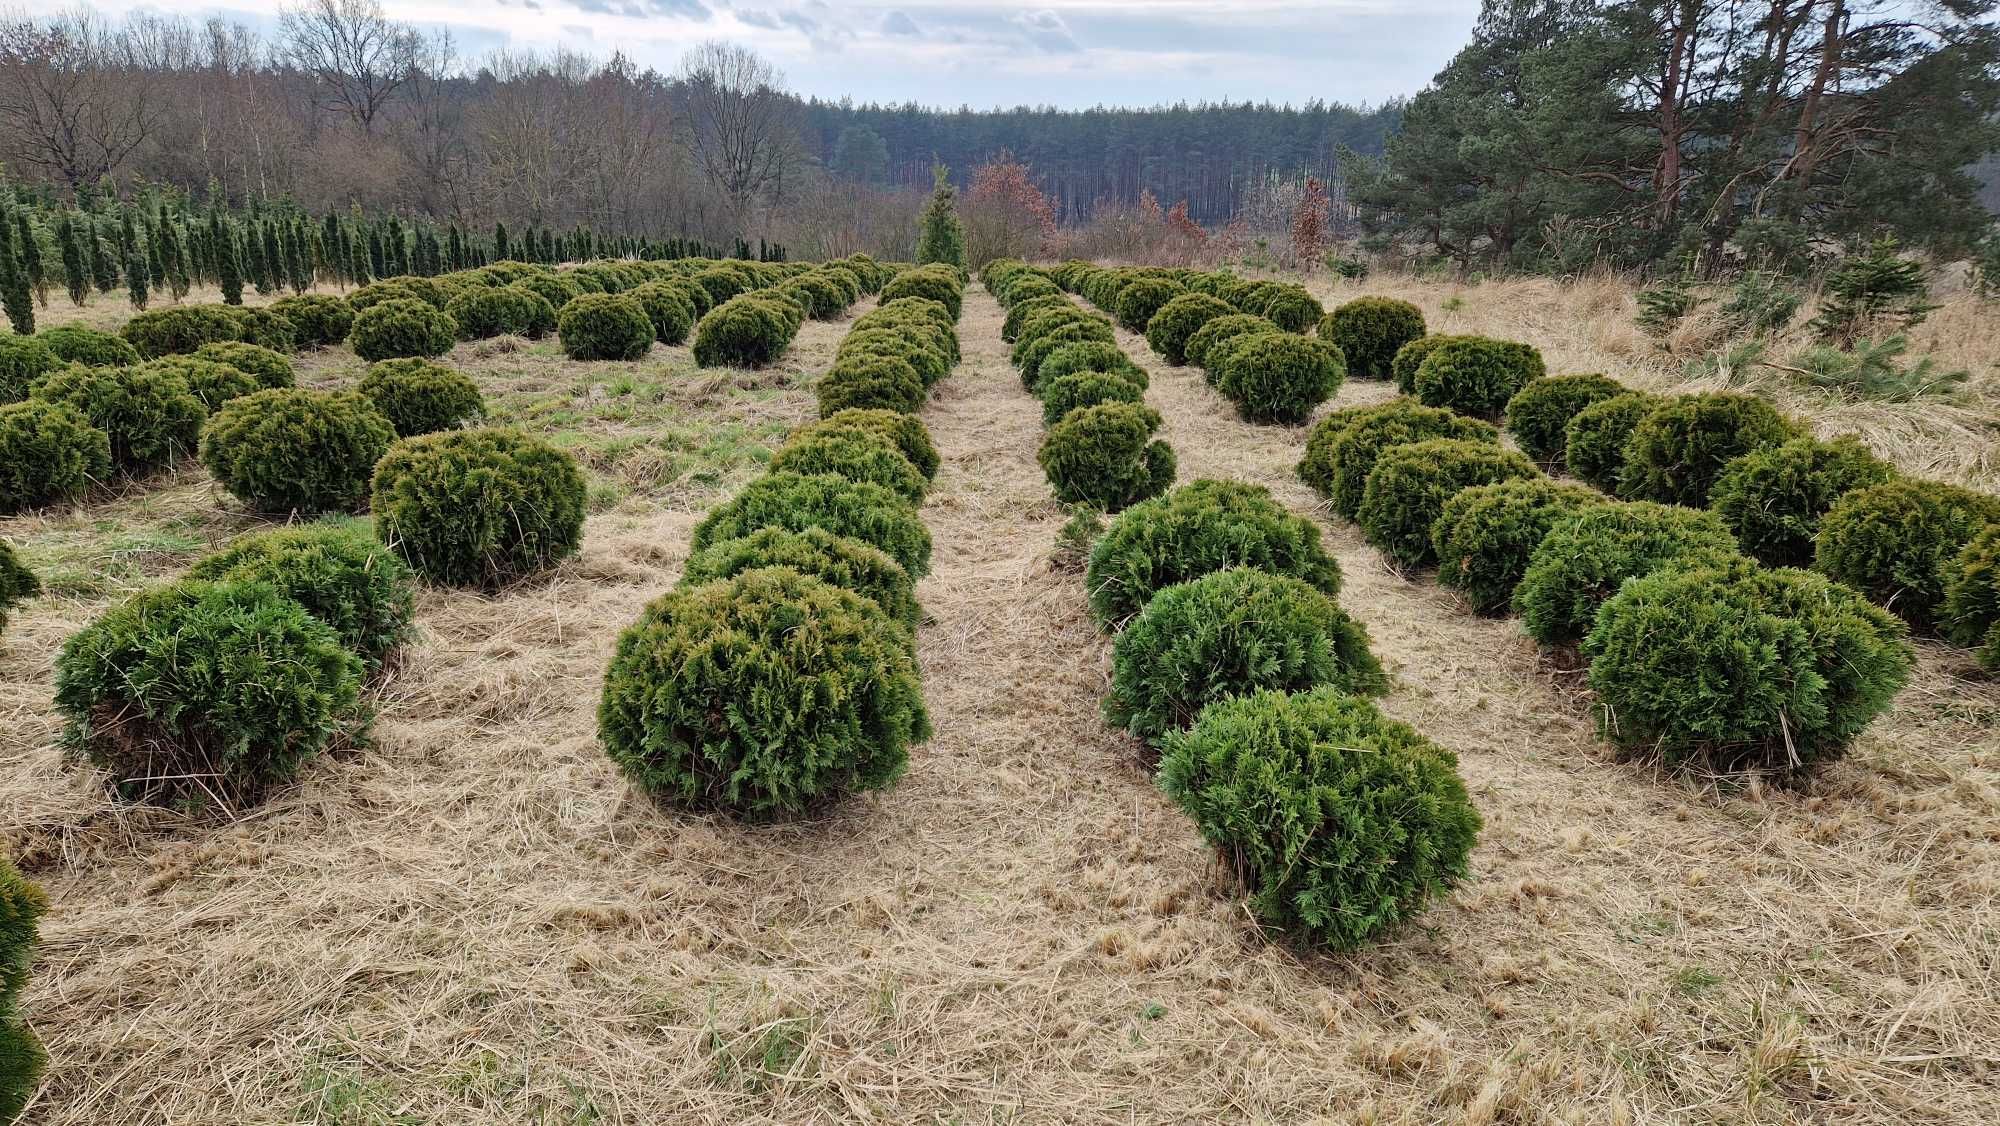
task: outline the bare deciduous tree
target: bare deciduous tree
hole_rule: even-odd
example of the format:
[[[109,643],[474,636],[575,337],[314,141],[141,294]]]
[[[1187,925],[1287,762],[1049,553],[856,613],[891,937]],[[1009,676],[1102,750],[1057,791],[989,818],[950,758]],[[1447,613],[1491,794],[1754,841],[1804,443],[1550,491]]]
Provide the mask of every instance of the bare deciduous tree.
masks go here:
[[[82,9],[42,21],[15,19],[0,25],[0,135],[12,159],[48,170],[74,188],[90,184],[118,168],[149,136],[160,113],[151,94],[159,69],[136,56],[132,31],[111,31],[91,12]]]
[[[424,49],[424,36],[411,26],[390,20],[377,0],[309,0],[304,5],[283,9],[280,20],[286,58],[316,80],[328,108],[345,113],[367,133],[372,133],[376,119],[396,92],[411,80]]]
[[[735,218],[742,221],[760,197],[780,186],[799,146],[794,101],[784,92],[782,75],[768,62],[747,48],[712,40],[687,53],[677,74],[686,107],[691,148],[703,173],[726,200]]]

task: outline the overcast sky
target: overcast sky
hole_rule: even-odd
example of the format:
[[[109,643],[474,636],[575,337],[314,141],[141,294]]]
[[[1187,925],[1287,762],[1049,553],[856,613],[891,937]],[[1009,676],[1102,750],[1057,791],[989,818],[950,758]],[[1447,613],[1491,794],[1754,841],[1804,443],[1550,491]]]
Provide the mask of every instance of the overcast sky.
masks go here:
[[[1415,92],[1467,41],[1479,0],[1054,0],[1021,4],[946,0],[383,0],[393,18],[452,29],[464,53],[475,57],[498,47],[572,47],[601,57],[617,50],[666,72],[693,43],[715,37],[751,46],[782,68],[792,89],[803,95],[980,108],[1045,103],[1066,107],[1229,99],[1300,103],[1312,99],[1371,104]],[[244,0],[95,0],[98,10],[116,14],[135,9],[222,16],[268,30],[272,7]]]

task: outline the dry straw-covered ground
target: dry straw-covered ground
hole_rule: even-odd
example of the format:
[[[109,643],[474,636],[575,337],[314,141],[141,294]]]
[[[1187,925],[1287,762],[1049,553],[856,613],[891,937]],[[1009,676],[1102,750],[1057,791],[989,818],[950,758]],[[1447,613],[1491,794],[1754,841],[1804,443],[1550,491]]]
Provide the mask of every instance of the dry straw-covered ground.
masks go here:
[[[618,631],[676,579],[697,514],[747,476],[788,425],[812,414],[810,383],[846,326],[810,323],[780,369],[723,378],[695,374],[682,348],[634,365],[569,365],[547,345],[455,355],[512,418],[572,441],[598,479],[584,552],[550,579],[493,598],[431,590],[420,601],[421,638],[383,684],[372,744],[313,764],[302,784],[229,823],[120,808],[57,758],[49,667],[62,639],[110,602],[248,525],[197,469],[76,513],[0,523],[58,583],[0,638],[0,833],[55,902],[26,1010],[54,1057],[32,1124],[903,1122],[1979,1123],[2000,1121],[2000,686],[1974,679],[1965,656],[1925,644],[1916,682],[1843,761],[1803,792],[1692,783],[1613,761],[1593,740],[1588,710],[1510,622],[1477,619],[1432,582],[1393,575],[1348,526],[1323,523],[1348,578],[1341,602],[1366,624],[1397,685],[1384,707],[1458,752],[1486,824],[1467,885],[1414,926],[1354,956],[1302,953],[1258,934],[1224,875],[1098,715],[1109,650],[1086,617],[1081,576],[1051,565],[1060,512],[1035,463],[1040,411],[1006,363],[997,305],[975,289],[960,329],[966,358],[924,412],[946,461],[924,514],[937,543],[919,648],[936,734],[898,787],[797,826],[748,827],[656,809],[627,788],[593,740],[597,683]],[[1614,283],[1495,282],[1459,290],[1385,278],[1328,297],[1383,291],[1417,298],[1440,329],[1499,333],[1540,343],[1555,370],[1603,370],[1651,386],[1674,371],[1630,325],[1631,294]],[[1131,336],[1187,478],[1227,475],[1261,482],[1302,512],[1315,500],[1291,475],[1305,432],[1242,424],[1193,372],[1166,368]],[[1858,426],[1912,469],[1994,485],[1991,399],[1961,407],[1851,407],[1784,393],[1829,428]],[[1969,301],[1943,309],[1925,332],[1989,378],[1998,348]],[[355,362],[311,359],[310,381],[351,379]],[[1380,384],[1349,383],[1342,405],[1383,396]]]

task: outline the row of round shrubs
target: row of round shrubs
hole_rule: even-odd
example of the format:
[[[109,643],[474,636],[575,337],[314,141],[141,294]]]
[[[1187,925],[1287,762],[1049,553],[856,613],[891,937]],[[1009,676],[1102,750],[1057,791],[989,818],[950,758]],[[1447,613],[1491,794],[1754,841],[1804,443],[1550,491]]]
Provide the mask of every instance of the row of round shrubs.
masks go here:
[[[915,663],[916,580],[928,573],[932,540],[917,510],[941,463],[935,445],[915,410],[957,359],[958,277],[938,286],[939,272],[926,268],[914,287],[906,270],[880,286],[881,305],[854,322],[819,390],[822,418],[795,431],[772,456],[770,472],[706,515],[693,532],[692,551],[676,589],[652,603],[622,635],[605,677],[598,727],[607,753],[633,783],[661,802],[758,819],[805,814],[841,796],[890,786],[906,770],[908,748],[932,734]],[[716,308],[746,300],[740,293]]]
[[[1261,487],[1232,481],[1202,480],[1129,502],[1093,542],[1086,571],[1090,610],[1102,627],[1115,631],[1112,688],[1103,708],[1107,721],[1137,736],[1158,754],[1158,782],[1245,883],[1258,920],[1335,948],[1350,948],[1414,914],[1464,876],[1480,823],[1450,753],[1383,714],[1368,700],[1389,687],[1363,627],[1334,602],[1342,575],[1312,522],[1285,510]],[[1090,335],[1022,365],[1024,383],[1043,397],[1046,418],[1074,393],[1063,388],[1070,379],[1116,380],[1135,394],[1075,409],[1051,426],[1050,442],[1074,420],[1111,407],[1129,409],[1145,386],[1143,371],[1093,328]],[[983,281],[1010,313],[1002,332],[1030,342],[1050,324],[1098,325],[1053,289],[1059,274],[1005,261],[988,265]],[[1069,371],[1069,355],[1094,365]]]
[[[1616,744],[1670,764],[1792,772],[1836,757],[1907,680],[1914,657],[1903,626],[1848,587],[1806,570],[1765,567],[1744,555],[1729,525],[1714,512],[1648,499],[1619,500],[1547,478],[1535,461],[1548,461],[1550,404],[1580,393],[1574,376],[1532,382],[1506,410],[1511,429],[1527,454],[1505,449],[1493,424],[1406,398],[1335,412],[1316,425],[1298,472],[1341,515],[1358,521],[1369,539],[1405,567],[1437,564],[1440,582],[1460,590],[1478,612],[1516,611],[1535,640],[1556,650],[1579,646],[1599,701],[1600,730]],[[1755,435],[1762,412],[1729,396],[1692,396],[1648,425],[1655,436],[1653,489],[1693,489],[1728,434]]]
[[[1100,512],[1116,512],[1168,489],[1177,471],[1172,446],[1155,436],[1164,419],[1143,401],[1149,378],[1118,346],[1110,322],[1075,305],[1049,272],[1012,259],[997,259],[982,268],[982,283],[1007,312],[1002,329],[1025,388],[1041,398],[1046,433],[1037,457],[1058,500]]]

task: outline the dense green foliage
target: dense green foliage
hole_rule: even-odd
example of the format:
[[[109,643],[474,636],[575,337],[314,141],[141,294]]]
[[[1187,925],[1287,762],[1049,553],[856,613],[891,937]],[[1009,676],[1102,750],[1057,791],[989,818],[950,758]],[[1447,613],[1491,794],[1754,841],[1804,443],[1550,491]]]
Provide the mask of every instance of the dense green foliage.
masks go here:
[[[1038,383],[1038,392],[1043,404],[1043,424],[1051,427],[1074,410],[1107,402],[1142,403],[1145,389],[1121,375],[1098,371],[1084,371],[1053,378],[1043,378]]]
[[[0,405],[0,514],[74,501],[112,473],[109,437],[77,409],[66,404],[33,400]]]
[[[1368,540],[1404,567],[1417,567],[1436,561],[1432,529],[1448,501],[1460,491],[1471,487],[1541,477],[1541,473],[1526,456],[1486,440],[1439,438],[1382,449],[1366,481],[1357,520]]]
[[[504,427],[434,433],[397,442],[375,466],[371,492],[377,535],[420,575],[436,583],[492,590],[546,571],[579,549],[585,512],[585,480],[572,455],[542,440]]]
[[[656,280],[634,288],[627,295],[640,304],[653,324],[656,342],[672,346],[686,343],[698,316],[690,287],[683,283]]]
[[[456,324],[458,338],[468,340],[476,340],[505,335],[539,338],[556,329],[556,310],[545,298],[533,292],[511,286],[468,286],[447,300],[444,311]]]
[[[1368,479],[1383,451],[1395,446],[1437,438],[1498,443],[1498,433],[1490,424],[1405,400],[1396,400],[1332,421],[1324,459],[1314,457],[1314,443],[1309,437],[1307,458],[1300,468],[1308,483],[1325,494],[1334,511],[1351,520],[1359,518]]]
[[[1333,599],[1300,579],[1237,566],[1158,590],[1114,641],[1112,685],[1104,707],[1108,722],[1150,742],[1191,725],[1204,708],[1220,700],[1262,690],[1302,691],[1324,686],[1357,696],[1385,693],[1388,679],[1370,650],[1366,629],[1340,609]]]
[[[228,307],[219,305],[186,305],[137,313],[121,328],[121,335],[145,358],[156,358],[163,355],[191,353],[204,344],[242,339],[242,327]]]
[[[760,817],[803,813],[839,795],[888,787],[903,773],[909,744],[926,740],[931,732],[905,628],[870,599],[785,567],[745,571],[733,578],[675,590],[655,601],[621,637],[605,677],[598,727],[607,752],[634,783],[657,798],[687,807]]]
[[[1547,373],[1539,352],[1524,344],[1480,338],[1458,338],[1447,340],[1428,351],[1412,376],[1412,391],[1423,405],[1448,409],[1470,416],[1497,420],[1511,398],[1527,384]]]
[[[1995,521],[1971,541],[1953,562],[1947,574],[1946,595],[1941,614],[1945,635],[1957,644],[1979,647],[1978,662],[1989,672],[2000,673],[2000,521]]]
[[[1806,567],[1813,563],[1821,519],[1841,497],[1854,490],[1884,483],[1894,475],[1893,469],[1870,453],[1857,437],[1848,435],[1826,442],[1806,436],[1755,450],[1726,463],[1710,492],[1710,505],[1736,537],[1745,553],[1771,566]]]
[[[1555,523],[1533,551],[1513,598],[1528,633],[1547,647],[1578,643],[1590,632],[1600,606],[1626,582],[1670,563],[1677,572],[1705,563],[1730,561],[1739,557],[1733,537],[1714,513],[1646,502],[1619,502],[1585,506]]]
[[[943,305],[952,322],[956,322],[962,311],[963,285],[956,271],[944,265],[929,265],[904,270],[896,274],[880,293],[880,302],[885,305],[897,299],[914,297],[932,300]]]
[[[1254,314],[1231,313],[1208,320],[1193,333],[1182,347],[1186,362],[1209,369],[1209,353],[1219,343],[1247,333],[1282,331],[1272,322]],[[1209,383],[1215,381],[1211,372]]]
[[[1407,725],[1382,715],[1372,703],[1329,687],[1301,693],[1264,691],[1208,706],[1191,728],[1165,737],[1158,784],[1195,822],[1205,839],[1244,881],[1257,920],[1335,949],[1350,949],[1413,917],[1469,875],[1468,859],[1482,824],[1451,754]]]
[[[1437,559],[1440,584],[1460,590],[1476,612],[1491,613],[1506,610],[1534,552],[1550,528],[1588,505],[1606,503],[1602,495],[1580,486],[1560,484],[1543,478],[1524,478],[1462,489],[1445,502],[1432,526],[1432,546]]]
[[[1566,466],[1567,427],[1583,409],[1593,404],[1625,393],[1623,386],[1606,376],[1595,374],[1569,374],[1541,377],[1530,381],[1510,398],[1505,407],[1505,427],[1528,456],[1546,468],[1558,470]]]
[[[941,464],[939,452],[927,428],[921,419],[910,413],[888,410],[856,408],[837,411],[819,421],[800,428],[794,435],[851,432],[878,435],[887,439],[929,480],[934,479]]]
[[[918,372],[904,359],[884,354],[851,353],[838,359],[815,386],[822,418],[844,411],[862,409],[913,413],[921,408],[926,398],[925,386]]]
[[[644,305],[636,298],[622,294],[586,293],[565,304],[557,315],[556,326],[564,353],[574,361],[628,361],[640,359],[649,352],[656,339],[655,326]],[[701,359],[697,344],[697,360],[707,366]]]
[[[370,362],[396,358],[441,356],[452,348],[457,338],[458,326],[450,316],[437,307],[413,298],[391,298],[369,306],[356,314],[350,330],[349,340],[358,357]]]
[[[370,365],[356,387],[391,424],[399,437],[408,437],[461,427],[485,417],[484,397],[468,375],[430,360],[416,357],[381,361]]]
[[[219,410],[201,435],[200,458],[223,488],[254,510],[273,513],[355,512],[366,504],[371,472],[396,437],[392,425],[360,394],[299,389],[271,389],[233,399]]]
[[[1409,302],[1385,297],[1361,297],[1340,305],[1319,322],[1317,331],[1320,338],[1336,346],[1344,356],[1349,372],[1359,378],[1386,379],[1392,377],[1392,365],[1397,354],[1404,346],[1426,335],[1426,323],[1420,308]]]
[[[327,295],[303,294],[281,298],[268,307],[292,326],[297,347],[332,347],[346,340],[352,329],[354,310],[346,301]]]
[[[1304,423],[1315,408],[1335,395],[1344,379],[1345,367],[1339,350],[1328,343],[1293,333],[1250,333],[1230,339],[1225,360],[1212,365],[1218,389],[1235,404],[1241,417],[1250,422],[1296,425]]]
[[[128,368],[87,368],[74,365],[50,375],[36,387],[33,398],[72,406],[108,435],[113,464],[125,473],[140,474],[166,467],[195,452],[208,410],[176,371],[141,366]]]
[[[685,564],[680,582],[685,587],[733,578],[747,571],[770,567],[785,567],[872,600],[892,618],[914,631],[922,615],[910,574],[887,553],[863,541],[814,526],[797,531],[776,527],[765,527],[742,537],[722,541],[694,553]]]
[[[2000,523],[2000,498],[1957,486],[1915,479],[1896,479],[1848,493],[1834,504],[1821,521],[1814,567],[1892,611],[1922,631],[1939,627],[1938,612],[1943,603],[1952,566],[1966,546],[1988,525]]]
[[[0,337],[0,400],[16,399],[26,394],[26,383],[55,366],[50,363],[35,368],[30,345],[38,342],[58,361],[97,367],[134,365],[142,361],[139,351],[121,336],[73,324],[44,328],[33,337]],[[8,394],[8,387],[20,387],[19,394]],[[20,361],[25,352],[30,362],[24,367]]]
[[[857,538],[888,553],[916,579],[928,574],[932,544],[929,531],[909,504],[882,486],[856,482],[830,474],[808,476],[790,473],[772,473],[751,482],[730,499],[712,510],[695,528],[691,546],[697,551],[720,541],[745,536],[767,526],[799,531],[817,526],[837,535]]]
[[[758,292],[729,298],[701,318],[694,329],[693,352],[697,365],[703,367],[727,366],[752,368],[765,366],[779,358],[790,345],[798,327],[778,305]]]
[[[45,892],[25,880],[7,857],[0,854],[0,1123],[15,1123],[35,1091],[47,1059],[39,1040],[18,1014],[19,999],[26,986],[38,937],[39,920],[49,907]]]
[[[1770,570],[1748,563],[1714,570],[1667,568],[1627,583],[1604,605],[1584,646],[1605,735],[1625,747],[1658,756],[1669,765],[1695,764],[1722,769],[1753,768],[1784,772],[1809,769],[1837,757],[1907,682],[1915,659],[1904,625],[1851,590],[1812,572],[1793,569]]]
[[[0,632],[4,632],[10,611],[16,606],[38,595],[42,588],[38,578],[19,558],[11,544],[0,539]]]
[[[221,342],[202,346],[192,354],[195,359],[227,364],[255,377],[260,388],[277,388],[295,386],[296,374],[290,359],[280,352],[254,344],[239,342]]]
[[[1186,348],[1189,341],[1199,329],[1210,321],[1223,316],[1233,315],[1233,308],[1219,298],[1199,293],[1184,293],[1174,297],[1159,308],[1143,328],[1149,347],[1169,363],[1178,366],[1187,362]]]
[[[1075,410],[1048,429],[1037,457],[1058,500],[1072,504],[1088,504],[1104,512],[1114,512],[1164,491],[1173,483],[1176,461],[1172,449],[1165,441],[1152,439],[1163,421],[1158,412],[1142,404],[1110,402]]]
[[[319,524],[284,527],[241,536],[220,551],[197,562],[188,573],[190,578],[228,582],[266,583],[335,630],[343,644],[373,668],[411,632],[415,598],[410,573],[402,562],[359,528],[351,525]]]
[[[921,503],[929,481],[888,436],[850,431],[807,431],[791,437],[772,455],[770,471],[807,475],[829,473],[857,481],[880,485],[913,504]]]
[[[1065,344],[1050,351],[1042,359],[1032,380],[1023,379],[1037,388],[1046,381],[1081,372],[1094,371],[1115,374],[1143,390],[1149,385],[1149,378],[1143,368],[1135,362],[1116,344],[1108,341],[1085,341]]]
[[[1581,409],[1569,422],[1564,434],[1564,463],[1572,475],[1608,493],[1618,493],[1624,472],[1626,447],[1632,433],[1641,419],[1666,400],[1658,396],[1640,392],[1629,392],[1597,401]]]
[[[1672,397],[1643,416],[1633,428],[1626,445],[1619,496],[1700,507],[1707,504],[1714,482],[1728,462],[1746,453],[1781,444],[1798,435],[1799,428],[1764,400],[1737,393],[1704,393]]]
[[[1185,293],[1184,287],[1174,281],[1157,277],[1140,277],[1127,284],[1119,291],[1115,307],[1105,310],[1113,313],[1121,327],[1131,332],[1144,333],[1154,316],[1171,301]]]
[[[344,646],[335,630],[265,583],[187,580],[147,591],[110,610],[68,640],[56,662],[55,705],[66,718],[64,743],[104,771],[120,797],[156,803],[235,806],[282,781],[354,724],[362,661]]]
[[[1231,567],[1250,567],[1266,573],[1296,578],[1329,596],[1338,592],[1342,575],[1334,558],[1322,547],[1318,526],[1278,504],[1264,487],[1235,481],[1202,479],[1131,507],[1115,518],[1091,548],[1086,576],[1091,611],[1100,624],[1114,628],[1141,610],[1158,590]]]
[[[229,400],[263,389],[263,385],[257,377],[228,363],[200,358],[195,355],[171,355],[142,363],[136,370],[151,374],[176,376],[207,412],[212,413]]]

